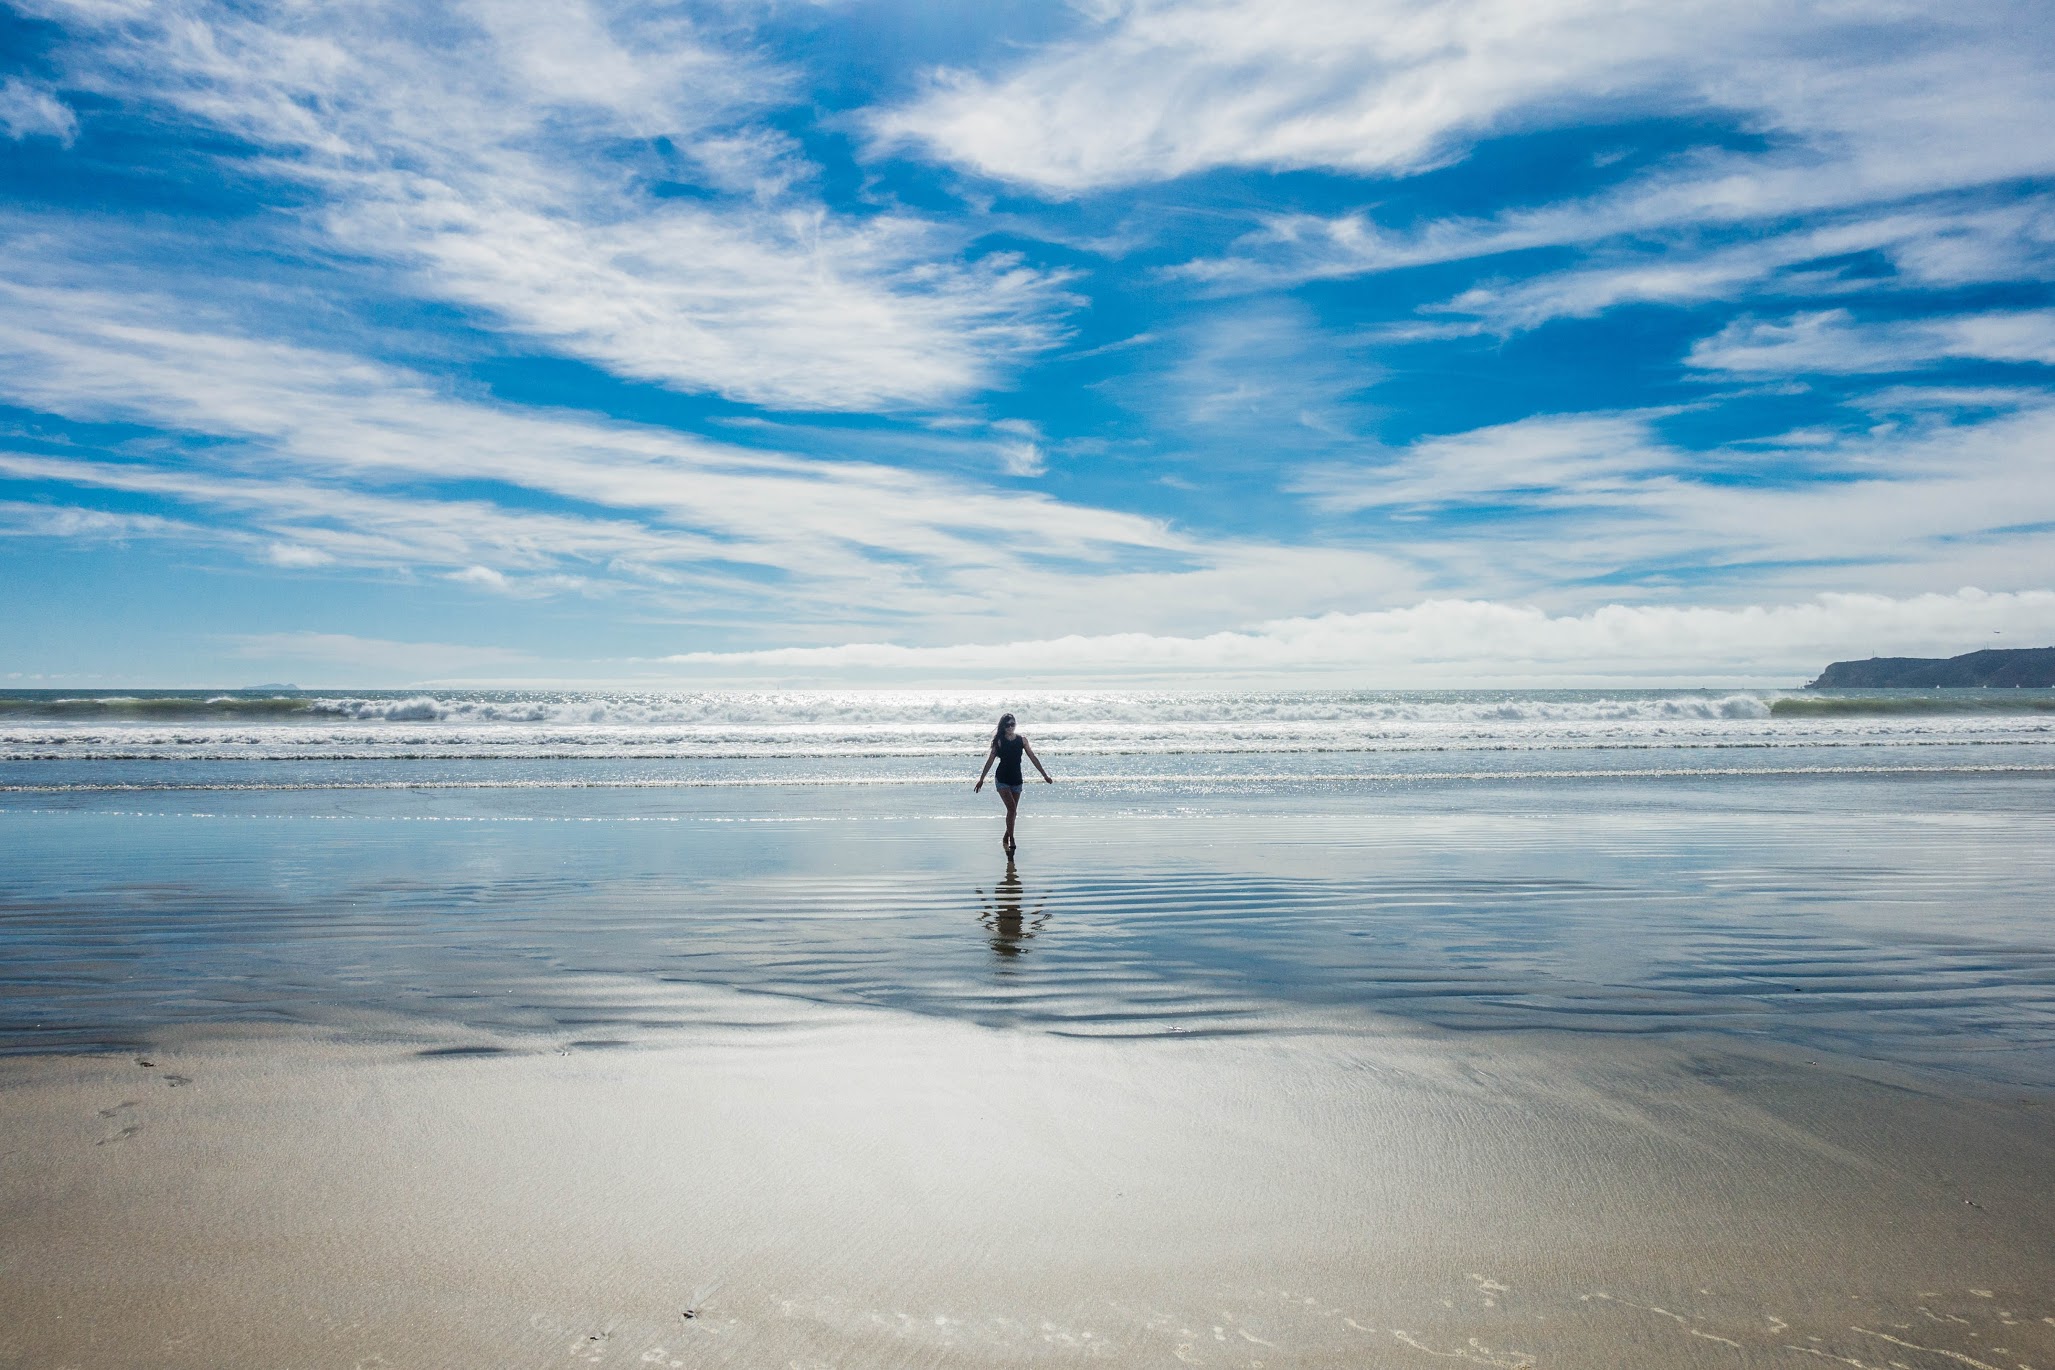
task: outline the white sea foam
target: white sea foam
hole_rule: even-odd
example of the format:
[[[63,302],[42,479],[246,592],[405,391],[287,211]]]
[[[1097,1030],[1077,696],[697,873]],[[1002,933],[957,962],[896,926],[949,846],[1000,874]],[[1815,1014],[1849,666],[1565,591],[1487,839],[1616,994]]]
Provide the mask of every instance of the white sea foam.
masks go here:
[[[1293,723],[1763,718],[1770,716],[1772,696],[1757,693],[1616,695],[1570,694],[1436,696],[1414,694],[1049,692],[1025,696],[930,692],[704,692],[700,693],[543,696],[431,695],[313,698],[305,706],[308,716],[366,722],[439,722],[477,725],[539,723],[633,726],[683,725],[803,728],[809,725],[952,725],[979,728],[1004,709],[1044,723],[1154,726],[1251,722]]]
[[[0,793],[239,792],[473,790],[608,790],[745,789],[800,786],[893,788],[963,786],[961,774],[817,778],[703,778],[438,780],[186,782],[165,783],[73,782],[42,784],[0,784]],[[1996,764],[1990,765],[1948,764],[1940,765],[1668,766],[1468,771],[1442,770],[1319,773],[1239,773],[1205,782],[1234,788],[1251,785],[1402,784],[1448,782],[1509,783],[1553,780],[1664,779],[1938,775],[2055,775],[2055,765]],[[1193,783],[1195,777],[1184,772],[1081,775],[1069,778],[1072,784],[1122,787]],[[753,821],[833,821],[812,817]],[[518,815],[510,821],[538,821]]]
[[[1733,691],[1378,693],[1310,692],[1042,692],[1008,696],[985,692],[759,692],[648,693],[440,692],[320,696],[157,694],[90,699],[0,693],[0,760],[176,759],[625,758],[744,759],[913,758],[976,755],[1001,710],[1015,712],[1039,748],[1068,757],[1672,748],[2055,743],[2055,701],[2044,691],[1834,694]]]

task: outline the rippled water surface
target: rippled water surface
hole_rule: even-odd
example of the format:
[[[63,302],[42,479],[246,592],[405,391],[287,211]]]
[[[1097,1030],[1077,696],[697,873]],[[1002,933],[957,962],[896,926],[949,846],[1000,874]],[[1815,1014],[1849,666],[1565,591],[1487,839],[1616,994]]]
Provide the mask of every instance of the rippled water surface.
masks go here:
[[[13,1051],[130,1045],[175,1021],[341,1020],[360,1010],[419,1016],[558,1046],[631,1040],[688,1022],[682,983],[886,1006],[1041,1031],[1090,1034],[1249,1033],[1406,1020],[1449,1028],[1738,1033],[2023,1082],[2055,1083],[2055,776],[2032,747],[1958,766],[1735,768],[1686,750],[1581,775],[1559,765],[1295,778],[1288,767],[1130,776],[1031,788],[1023,808],[1021,860],[1008,870],[991,795],[935,783],[550,788],[457,777],[463,787],[368,788],[138,789],[124,765],[1,796],[0,1044]]]

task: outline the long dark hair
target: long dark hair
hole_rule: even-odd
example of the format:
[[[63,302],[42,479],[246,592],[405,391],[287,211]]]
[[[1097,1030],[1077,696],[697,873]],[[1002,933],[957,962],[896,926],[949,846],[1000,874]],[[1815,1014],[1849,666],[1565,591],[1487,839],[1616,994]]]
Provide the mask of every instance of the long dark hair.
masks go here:
[[[1009,727],[1015,726],[1016,722],[1015,714],[1007,713],[1001,716],[996,727],[991,746],[995,750],[999,747]]]

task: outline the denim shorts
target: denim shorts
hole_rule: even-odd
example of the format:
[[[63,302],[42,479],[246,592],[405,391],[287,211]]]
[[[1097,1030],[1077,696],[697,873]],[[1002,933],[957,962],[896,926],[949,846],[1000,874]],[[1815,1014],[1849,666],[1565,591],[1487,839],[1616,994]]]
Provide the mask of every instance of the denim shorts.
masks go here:
[[[1011,784],[1003,782],[995,782],[995,788],[1002,793],[1010,793],[1017,796],[1022,793],[1025,785]]]

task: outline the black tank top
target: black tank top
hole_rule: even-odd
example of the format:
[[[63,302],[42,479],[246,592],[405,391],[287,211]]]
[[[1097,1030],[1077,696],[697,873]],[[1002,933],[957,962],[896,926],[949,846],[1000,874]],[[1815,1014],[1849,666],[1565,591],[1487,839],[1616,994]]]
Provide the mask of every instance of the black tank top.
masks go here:
[[[1021,763],[1024,741],[1018,735],[1000,741],[997,745],[999,762],[995,779],[996,783],[1018,786],[1023,785]]]

